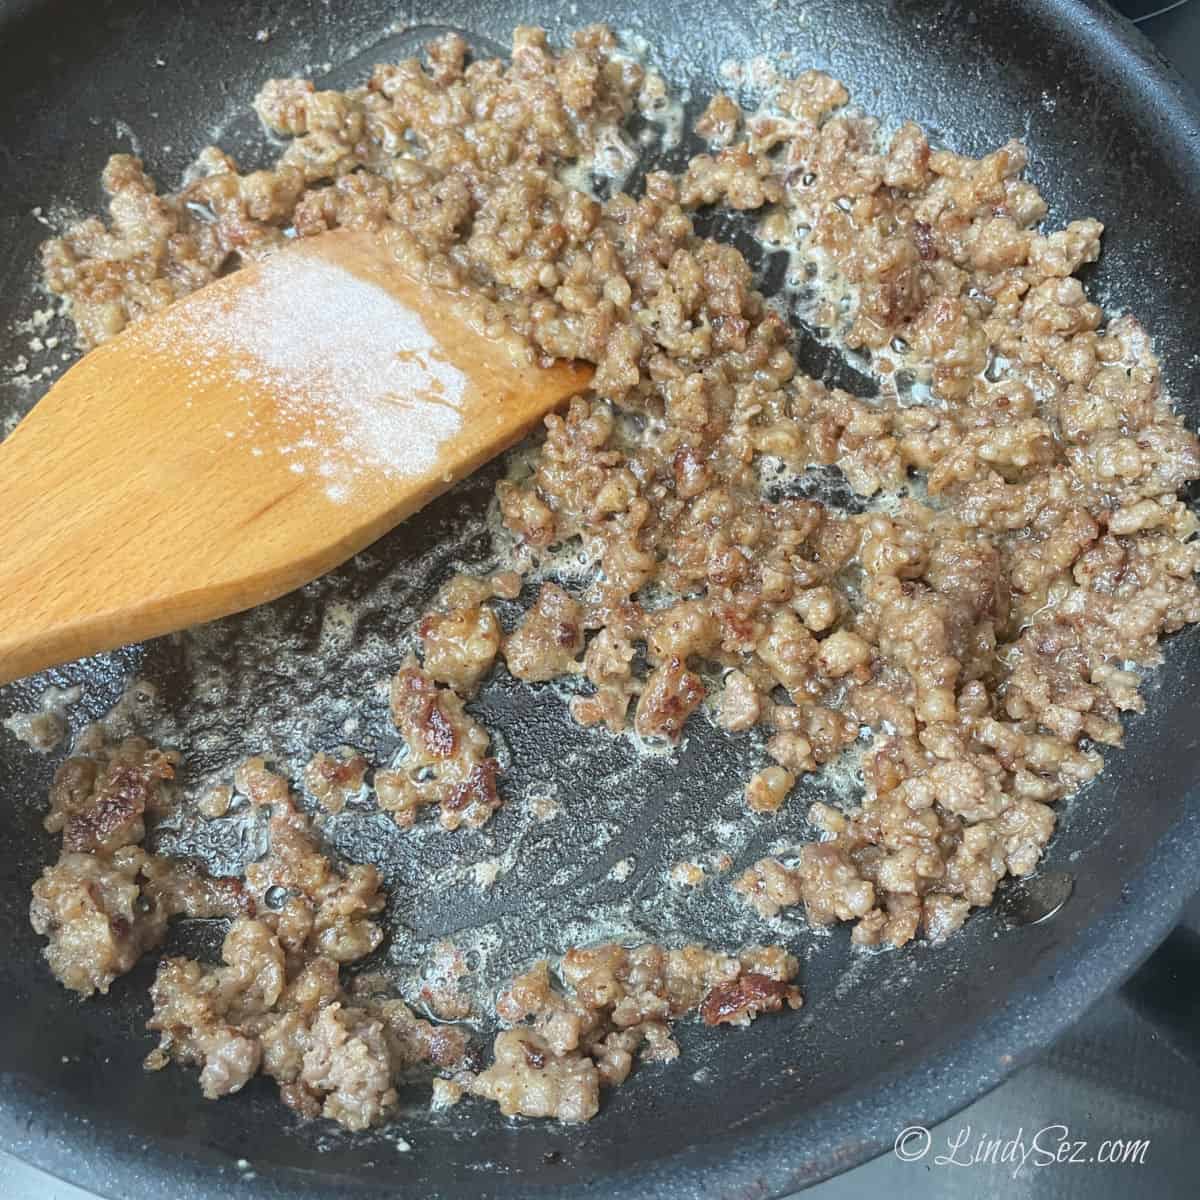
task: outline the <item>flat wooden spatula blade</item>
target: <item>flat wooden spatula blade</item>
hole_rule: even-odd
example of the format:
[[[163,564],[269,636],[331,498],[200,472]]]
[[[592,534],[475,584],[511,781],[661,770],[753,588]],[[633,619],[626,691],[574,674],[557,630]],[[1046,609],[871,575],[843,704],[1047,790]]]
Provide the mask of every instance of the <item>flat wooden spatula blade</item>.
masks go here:
[[[549,412],[590,384],[591,367],[565,361],[543,368],[521,359],[519,342],[496,334],[486,305],[476,296],[433,290],[398,266],[389,248],[375,234],[335,232],[301,242],[209,286],[133,326],[74,365],[0,447],[0,683],[57,663],[236,612],[279,596],[339,564],[530,431]]]

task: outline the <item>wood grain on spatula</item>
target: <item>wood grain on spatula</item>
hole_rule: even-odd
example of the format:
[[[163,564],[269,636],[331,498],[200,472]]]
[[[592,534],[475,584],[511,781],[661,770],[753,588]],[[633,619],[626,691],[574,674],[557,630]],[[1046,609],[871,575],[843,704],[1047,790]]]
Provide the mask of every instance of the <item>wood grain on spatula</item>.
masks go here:
[[[505,341],[479,332],[468,296],[432,289],[401,270],[384,244],[371,234],[336,232],[307,239],[194,293],[89,353],[60,380],[0,447],[0,683],[67,660],[210,620],[270,600],[336,566],[526,434],[541,418],[590,383],[591,367],[569,362],[543,368],[518,361]]]

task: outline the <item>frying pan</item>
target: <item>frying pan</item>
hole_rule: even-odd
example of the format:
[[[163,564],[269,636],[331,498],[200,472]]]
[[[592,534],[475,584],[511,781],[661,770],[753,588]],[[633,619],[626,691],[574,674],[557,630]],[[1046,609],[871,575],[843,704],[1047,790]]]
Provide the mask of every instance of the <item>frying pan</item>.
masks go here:
[[[1099,781],[1065,806],[1039,880],[1009,888],[947,945],[868,955],[851,951],[845,929],[818,936],[797,920],[771,931],[729,907],[719,886],[686,901],[667,900],[655,882],[692,835],[737,812],[736,789],[753,747],[716,735],[700,720],[676,754],[636,761],[628,744],[574,729],[559,697],[496,680],[479,702],[509,767],[509,802],[489,830],[462,835],[402,835],[377,815],[353,811],[330,829],[338,850],[381,863],[392,893],[387,964],[404,969],[430,941],[458,931],[495,972],[584,936],[700,937],[727,944],[784,937],[802,958],[805,1010],[731,1032],[681,1025],[683,1057],[670,1067],[642,1066],[586,1128],[504,1121],[492,1107],[468,1102],[435,1119],[414,1088],[397,1126],[357,1137],[294,1121],[265,1083],[219,1103],[203,1102],[190,1072],[141,1073],[150,962],[99,998],[80,1005],[50,978],[26,918],[29,886],[55,849],[39,825],[52,763],[8,739],[0,745],[0,908],[8,951],[0,961],[0,1144],[47,1169],[111,1197],[423,1196],[775,1196],[874,1156],[908,1123],[933,1124],[1025,1062],[1157,945],[1200,880],[1197,730],[1200,640],[1187,632],[1170,640],[1146,707]],[[431,31],[458,26],[480,50],[503,48],[514,24],[540,22],[558,33],[599,18],[651,42],[665,75],[702,104],[724,60],[785,51],[842,78],[867,109],[923,122],[939,142],[977,155],[1015,135],[1025,138],[1054,222],[1092,213],[1110,227],[1089,284],[1110,310],[1133,309],[1156,335],[1169,386],[1194,425],[1200,400],[1192,379],[1200,316],[1192,288],[1200,251],[1200,119],[1178,80],[1105,6],[1080,0],[999,0],[935,4],[904,0],[587,2],[503,0],[169,3],[4,0],[0,5],[0,362],[29,366],[3,372],[2,414],[27,409],[50,378],[21,381],[59,359],[29,350],[36,245],[65,211],[98,209],[96,178],[109,151],[134,146],[168,187],[207,140],[217,137],[250,164],[267,152],[252,122],[237,119],[265,77],[302,71],[354,83],[374,60],[410,53]],[[464,485],[338,572],[269,607],[187,634],[95,658],[0,691],[0,713],[29,707],[49,681],[85,685],[73,724],[105,712],[136,676],[159,689],[143,720],[188,747],[182,777],[199,785],[252,750],[295,766],[311,748],[351,740],[382,762],[396,744],[375,685],[399,659],[407,625],[450,570],[488,560],[486,509],[495,470]],[[158,837],[222,865],[254,854],[245,826],[178,822]],[[797,801],[734,850],[743,859],[804,832]],[[870,385],[798,330],[804,368],[861,391]],[[482,892],[458,865],[497,856],[519,838],[522,858]],[[1021,918],[1046,882],[1072,895],[1048,921]],[[213,953],[220,931],[185,926],[171,948]],[[554,798],[561,816],[541,827],[523,816],[538,791]]]

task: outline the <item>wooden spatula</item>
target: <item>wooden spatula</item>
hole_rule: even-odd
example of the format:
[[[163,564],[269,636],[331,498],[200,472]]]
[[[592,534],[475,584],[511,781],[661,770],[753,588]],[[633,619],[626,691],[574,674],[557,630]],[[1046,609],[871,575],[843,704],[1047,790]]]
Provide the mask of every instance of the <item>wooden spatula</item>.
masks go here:
[[[432,289],[401,270],[388,246],[374,234],[334,232],[305,240],[210,285],[98,347],[67,372],[0,446],[0,683],[56,663],[199,623],[273,599],[339,564],[528,432],[545,414],[588,385],[592,368],[563,361],[545,369],[519,360],[510,344],[490,329],[478,297]]]

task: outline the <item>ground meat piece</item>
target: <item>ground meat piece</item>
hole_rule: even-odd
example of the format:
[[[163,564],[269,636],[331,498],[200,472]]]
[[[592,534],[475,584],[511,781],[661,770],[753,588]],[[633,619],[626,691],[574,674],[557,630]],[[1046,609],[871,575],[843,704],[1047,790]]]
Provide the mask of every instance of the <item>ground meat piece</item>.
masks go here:
[[[791,604],[809,630],[815,633],[822,632],[830,627],[837,620],[841,606],[835,592],[829,586],[818,586],[803,590],[793,598]]]
[[[486,758],[471,765],[464,779],[456,782],[449,796],[441,802],[443,827],[454,829],[460,824],[477,827],[487,822],[501,803],[496,788],[498,765],[496,759]]]
[[[181,957],[163,962],[151,992],[155,1008],[147,1026],[161,1034],[160,1047],[147,1058],[146,1067],[158,1070],[172,1060],[200,1067],[200,1089],[211,1098],[237,1091],[259,1070],[277,1079],[285,1103],[307,1118],[323,1115],[353,1130],[386,1120],[396,1108],[395,1081],[400,1069],[429,1060],[444,1068],[460,1065],[467,1045],[463,1030],[419,1020],[373,976],[358,976],[351,996],[339,980],[339,964],[362,958],[379,944],[380,929],[370,920],[384,905],[376,868],[360,863],[339,871],[320,848],[289,794],[273,806],[269,855],[248,870],[251,885],[261,893],[284,888],[291,894],[283,908],[264,905],[260,916],[238,915],[224,940],[221,965],[209,966]],[[196,911],[195,890],[166,890],[164,867],[157,867],[151,880],[166,895],[185,896]]]
[[[432,1082],[432,1094],[429,1108],[433,1112],[441,1112],[453,1107],[460,1102],[464,1094],[462,1086],[455,1081],[438,1078],[434,1078]]]
[[[725,678],[720,698],[718,720],[723,729],[729,732],[741,732],[753,727],[758,721],[762,712],[762,703],[757,690],[747,675],[740,671],[731,671]]]
[[[996,817],[1007,807],[1008,801],[1000,792],[995,775],[987,775],[978,766],[966,759],[936,764],[919,780],[930,786],[935,800],[947,811],[961,816],[970,821]]]
[[[769,629],[757,646],[757,655],[770,671],[779,685],[790,690],[800,690],[811,674],[813,661],[819,645],[794,614],[783,608],[775,614]]]
[[[235,918],[239,916],[255,916],[256,902],[240,877],[214,877],[200,863],[181,858],[165,858],[155,855],[145,855],[139,873],[145,900],[161,909],[169,916],[183,916],[194,919]]]
[[[199,1079],[201,1090],[206,1099],[215,1099],[238,1091],[258,1072],[262,1058],[261,1044],[258,1040],[242,1036],[229,1029],[211,1034],[205,1038],[201,1047],[204,1063]]]
[[[964,899],[939,893],[934,893],[925,897],[922,904],[922,919],[925,932],[929,939],[934,942],[943,941],[962,926],[969,912],[970,904]]]
[[[387,1117],[397,1107],[398,1097],[392,1082],[392,1072],[382,1023],[361,1011],[335,1003],[323,1009],[312,1027],[309,1047],[304,1056],[298,1082],[321,1098],[323,1115],[352,1130],[366,1129]]]
[[[471,999],[460,990],[462,981],[469,973],[464,953],[450,942],[444,942],[436,946],[424,972],[425,979],[420,988],[420,998],[429,1010],[442,1020],[461,1020],[470,1016],[472,1011]]]
[[[912,193],[921,191],[929,179],[928,167],[930,150],[925,134],[915,123],[910,121],[902,124],[892,139],[883,172],[883,182],[889,187]]]
[[[515,1027],[498,1035],[493,1064],[470,1083],[473,1093],[496,1101],[506,1115],[553,1116],[566,1123],[588,1120],[598,1111],[600,1087],[617,1085],[627,1078],[637,1057],[663,1061],[677,1057],[680,1049],[670,1034],[669,1021],[699,1009],[706,1023],[748,1023],[760,1012],[800,1005],[799,991],[791,983],[798,970],[797,960],[778,947],[753,947],[737,958],[693,944],[674,951],[651,943],[631,948],[612,943],[568,950],[561,961],[560,974],[570,992],[558,991],[544,960],[513,980],[497,1000],[497,1014]]]
[[[840,848],[830,842],[802,847],[798,871],[801,897],[809,917],[815,924],[826,924],[836,920],[846,920],[865,915],[874,905],[874,889],[871,883],[862,879],[854,865]]]
[[[781,767],[773,766],[758,772],[748,781],[745,791],[747,805],[751,811],[758,813],[776,812],[783,804],[795,782],[795,775]]]
[[[774,859],[764,858],[747,869],[734,884],[734,890],[741,895],[765,918],[774,917],[782,908],[798,905],[803,897],[799,875]]]
[[[393,720],[419,763],[430,763],[451,758],[460,748],[460,732],[454,719],[460,709],[455,705],[451,694],[439,688],[427,674],[412,666],[404,668],[393,677],[391,688],[391,708]]]
[[[390,814],[400,828],[408,828],[414,824],[421,808],[438,802],[438,793],[432,788],[420,787],[406,770],[379,770],[375,776],[375,792],[380,809]]]
[[[263,122],[273,133],[283,136],[297,136],[308,132],[307,119],[307,103],[316,90],[310,81],[295,79],[272,79],[262,86],[254,102],[255,111]]]
[[[589,725],[604,722],[612,732],[619,732],[625,727],[628,704],[635,690],[631,663],[636,653],[632,642],[605,627],[589,642],[584,659],[584,675],[595,687],[594,695],[573,698],[571,706],[572,715],[582,724]]]
[[[790,730],[784,730],[773,735],[767,742],[767,752],[776,762],[793,774],[818,769],[811,741],[800,733]]]
[[[133,847],[117,851],[110,859],[87,853],[65,852],[56,865],[45,869],[33,888],[30,918],[34,931],[50,939],[44,954],[53,972],[65,986],[86,996],[95,991],[106,993],[114,979],[130,970],[144,953],[160,943],[166,932],[166,913],[159,906],[144,902],[138,880],[144,854]]]
[[[832,760],[846,747],[855,742],[859,731],[856,725],[848,716],[823,705],[800,704],[776,706],[771,710],[769,721],[780,731],[768,743],[768,752],[779,761],[793,770],[814,769],[808,763],[809,757],[817,764]]]
[[[887,896],[884,904],[863,915],[853,929],[851,941],[855,946],[873,946],[886,942],[897,948],[904,946],[917,934],[920,925],[921,903],[916,897],[899,892]]]
[[[468,696],[474,693],[479,683],[490,669],[500,648],[500,628],[493,613],[482,605],[427,615],[420,624],[419,631],[423,644],[423,668],[432,678],[451,687],[461,695]]]
[[[198,799],[196,807],[201,816],[211,819],[216,819],[224,816],[229,812],[233,799],[234,791],[233,786],[226,784],[212,786]]]
[[[850,632],[839,629],[821,642],[816,661],[818,669],[829,678],[838,678],[859,670],[869,663],[871,655],[871,647],[865,640]]]
[[[383,933],[373,918],[383,909],[385,901],[377,868],[368,864],[352,864],[343,871],[337,869],[314,835],[308,817],[298,809],[290,795],[273,806],[269,824],[270,846],[267,856],[246,869],[246,881],[267,908],[268,893],[285,892],[288,901],[269,918],[295,959],[306,953],[318,953],[339,962],[355,961],[378,947]]]
[[[368,766],[366,759],[352,747],[340,746],[333,753],[319,752],[306,766],[304,774],[306,786],[326,811],[336,813],[343,811],[348,798],[357,794],[361,791]]]
[[[702,701],[705,693],[704,685],[699,676],[688,670],[679,658],[671,658],[650,673],[638,703],[634,722],[637,732],[643,737],[661,737],[673,740],[679,737],[689,716]]]
[[[736,103],[723,93],[716,93],[696,122],[695,127],[696,133],[707,141],[720,146],[727,145],[735,136],[742,117],[741,111]]]
[[[128,155],[113,155],[106,167],[101,181],[109,199],[110,227],[91,217],[43,246],[42,258],[47,285],[56,292],[70,297],[72,316],[81,346],[89,347],[116,335],[132,320],[159,309],[213,279],[228,253],[217,231],[192,214],[179,197],[158,197],[154,182],[144,172],[140,160]]]
[[[148,810],[152,813],[163,801],[161,784],[173,778],[177,755],[160,752],[141,739],[131,738],[97,758],[73,758],[64,763],[56,774],[50,797],[51,810],[44,823],[49,832],[61,832],[65,851],[108,854],[122,847],[140,842],[145,831],[143,819]]]
[[[844,85],[826,73],[809,68],[794,78],[781,81],[775,94],[775,102],[782,111],[799,120],[815,123],[849,101],[849,96]]]
[[[709,657],[720,643],[720,628],[708,605],[699,601],[683,601],[660,612],[650,621],[646,636],[648,657],[655,663],[675,658],[683,660]]]
[[[700,1008],[700,1015],[706,1025],[731,1024],[747,1025],[761,1012],[779,1011],[785,1004],[794,1009],[800,1006],[799,990],[786,983],[755,972],[747,972],[734,981],[718,985],[706,997]]]
[[[698,207],[721,203],[738,210],[755,209],[782,199],[782,189],[771,168],[770,160],[739,145],[725,148],[714,157],[699,155],[691,160],[681,186],[680,200],[686,207]]]
[[[503,481],[497,488],[497,495],[504,524],[531,546],[544,547],[554,541],[556,532],[554,511],[532,490]]]
[[[737,976],[739,961],[696,944],[669,951],[653,943],[629,949],[613,944],[568,951],[561,963],[562,976],[587,1010],[611,1009],[613,1023],[625,1029],[646,1021],[678,1016],[696,1007],[703,995],[714,983]]]
[[[439,688],[430,676],[412,664],[401,669],[391,681],[391,707],[393,718],[408,744],[408,755],[399,770],[377,772],[374,783],[379,804],[403,827],[411,826],[422,806],[438,804],[443,827],[452,830],[464,824],[475,828],[487,822],[501,803],[496,788],[497,762],[486,755],[490,740],[484,729],[465,712],[462,699],[449,689]]]
[[[154,748],[142,739],[129,738],[114,747],[98,743],[93,753],[69,758],[59,769],[52,784],[46,829],[63,834],[62,854],[55,866],[45,869],[33,888],[29,919],[35,931],[49,938],[45,954],[53,972],[66,986],[87,996],[94,991],[106,993],[113,980],[133,967],[142,954],[162,943],[169,918],[175,915],[226,916],[252,909],[254,904],[235,881],[213,879],[190,863],[173,863],[145,852],[139,844],[146,833],[145,818],[162,812],[169,802],[166,783],[173,778],[179,755]]]
[[[553,1117],[564,1123],[580,1123],[591,1119],[599,1110],[600,1076],[592,1059],[577,1055],[556,1055],[539,1035],[531,1030],[502,1031],[495,1040],[493,1065],[475,1079],[472,1085],[473,1094],[495,1101],[506,1116]]]
[[[569,673],[584,644],[581,607],[560,585],[544,584],[534,606],[527,614],[518,629],[505,640],[503,651],[506,663],[511,673],[518,678],[533,682],[544,681]]]
[[[239,793],[249,798],[254,805],[268,808],[277,803],[286,801],[290,791],[287,779],[283,776],[270,770],[266,765],[265,760],[259,757],[253,757],[244,761],[234,772],[234,784]]]
[[[429,1061],[439,1067],[448,1068],[461,1065],[468,1052],[468,1033],[463,1027],[449,1024],[432,1023],[416,1017],[403,1001],[395,998],[374,999],[366,1007],[383,1021],[388,1044],[393,1057],[398,1064],[405,1067]]]

